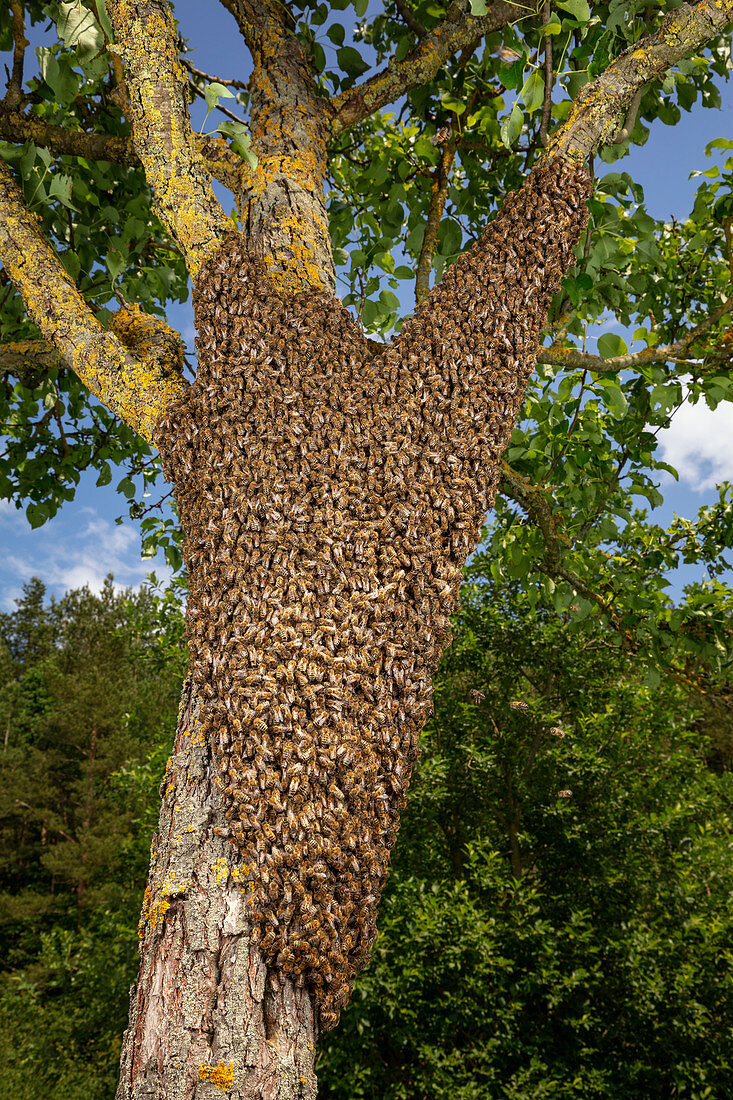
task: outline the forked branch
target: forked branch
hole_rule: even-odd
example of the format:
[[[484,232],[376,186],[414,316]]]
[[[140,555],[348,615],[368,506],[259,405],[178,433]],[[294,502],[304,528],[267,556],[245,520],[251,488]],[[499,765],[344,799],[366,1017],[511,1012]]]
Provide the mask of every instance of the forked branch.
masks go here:
[[[161,345],[154,332],[163,324],[140,318],[137,330],[145,359],[130,352],[123,339],[103,328],[73,283],[48,242],[38,218],[28,210],[21,192],[6,165],[0,159],[0,262],[21,293],[28,314],[49,344],[55,348],[62,364],[73,370],[94,395],[109,409],[151,443],[154,423],[168,402],[179,395],[186,385],[180,374],[180,361],[160,352]]]

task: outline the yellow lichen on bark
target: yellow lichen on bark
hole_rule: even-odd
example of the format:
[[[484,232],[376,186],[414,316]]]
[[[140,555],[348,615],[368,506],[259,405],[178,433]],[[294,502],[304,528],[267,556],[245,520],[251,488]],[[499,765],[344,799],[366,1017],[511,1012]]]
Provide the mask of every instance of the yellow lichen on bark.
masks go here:
[[[234,1065],[231,1061],[226,1063],[220,1062],[213,1066],[200,1065],[198,1071],[199,1080],[209,1080],[217,1089],[226,1089],[231,1088],[234,1080]]]
[[[141,912],[138,924],[138,938],[143,941],[148,927],[155,931],[159,931],[162,927],[166,913],[170,908],[170,899],[166,896],[159,896],[153,900],[153,894],[150,884],[145,890]]]
[[[174,25],[169,6],[150,0],[108,0],[107,6],[121,50],[132,111],[134,145],[154,195],[153,208],[179,244],[191,275],[195,276],[207,257],[216,252],[231,223],[213,194],[210,175],[199,147],[199,139],[191,130],[187,101],[187,78],[180,60]]]
[[[266,0],[244,22],[243,31],[253,59],[253,72],[250,82],[252,143],[259,160],[248,187],[243,218],[250,240],[263,257],[268,273],[281,291],[293,294],[308,288],[333,292],[335,286],[323,184],[327,166],[326,134],[328,127],[326,101],[317,94],[310,66],[300,43],[293,34],[280,4]]]
[[[323,253],[326,246],[322,227],[310,218],[291,215],[280,216],[275,213],[272,220],[273,228],[279,231],[291,241],[287,263],[283,263],[283,251],[282,246],[275,252],[266,252],[263,258],[273,283],[283,292],[295,294],[308,287],[319,289],[323,287],[318,259]]]
[[[178,372],[182,371],[184,355],[184,345],[179,333],[164,322],[161,318],[144,313],[138,303],[132,303],[112,315],[108,328],[115,333],[126,347],[134,351],[139,358],[150,364],[156,363]]]
[[[48,242],[39,219],[26,207],[23,196],[7,166],[0,160],[0,258],[6,271],[22,295],[27,312],[46,340],[56,348],[62,364],[72,369],[95,396],[111,411],[151,443],[154,424],[170,401],[181,395],[186,385],[179,372],[180,360],[167,361],[164,356],[148,362],[132,354],[116,334],[104,329],[87,305]]]
[[[627,107],[646,83],[659,78],[682,59],[691,55],[717,34],[721,33],[733,19],[733,0],[704,0],[697,4],[683,4],[665,17],[658,31],[639,41],[633,51],[619,55],[597,79],[583,88],[577,97],[566,121],[553,133],[545,152],[546,159],[559,155],[581,163],[601,145],[612,140],[623,120]]]

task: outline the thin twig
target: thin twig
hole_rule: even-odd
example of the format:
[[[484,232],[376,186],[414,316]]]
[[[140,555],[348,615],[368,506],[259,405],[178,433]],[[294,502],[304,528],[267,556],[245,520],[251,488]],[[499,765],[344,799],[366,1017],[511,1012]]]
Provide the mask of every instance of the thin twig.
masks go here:
[[[183,58],[182,63],[193,75],[198,76],[210,82],[217,82],[225,86],[232,86],[244,91],[248,91],[248,86],[245,82],[235,79],[227,79],[207,73],[194,67],[190,62]]]
[[[5,99],[6,103],[10,108],[18,105],[22,98],[22,90],[24,59],[25,48],[30,44],[24,33],[24,17],[22,5],[20,0],[11,0],[12,18],[12,32],[14,45],[13,50],[13,69]]]
[[[543,147],[547,145],[552,105],[553,72],[552,39],[551,34],[545,34],[544,53],[544,68],[545,82],[543,112],[539,134],[540,140]],[[551,18],[552,12],[549,0],[545,0],[542,11],[542,25],[547,26]]]
[[[428,34],[427,30],[419,20],[415,16],[409,7],[405,0],[395,0],[395,4],[398,12],[406,26],[415,33],[418,38],[423,38]]]

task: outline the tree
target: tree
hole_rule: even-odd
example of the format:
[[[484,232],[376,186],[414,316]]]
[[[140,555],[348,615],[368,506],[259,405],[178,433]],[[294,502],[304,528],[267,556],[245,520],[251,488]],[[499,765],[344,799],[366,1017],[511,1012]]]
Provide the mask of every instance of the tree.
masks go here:
[[[2,705],[5,741],[0,759],[0,834],[3,856],[0,866],[0,939],[3,964],[0,980],[1,1058],[7,1087],[18,1095],[109,1096],[118,1077],[109,1054],[119,1051],[127,987],[137,941],[136,921],[152,826],[149,810],[171,742],[179,685],[173,664],[163,658],[169,636],[180,645],[180,629],[167,630],[166,617],[147,591],[117,593],[109,577],[99,597],[83,588],[45,606],[43,585],[36,579],[27,585],[16,610],[0,620],[3,660]]]
[[[516,581],[500,586],[477,574],[464,585],[454,640],[435,677],[435,713],[425,730],[380,915],[378,947],[339,1029],[325,1037],[319,1067],[319,1092],[330,1098],[378,1098],[568,1097],[641,1098],[671,1095],[725,1096],[731,1069],[726,1037],[733,990],[728,948],[733,910],[730,897],[730,771],[716,774],[705,760],[718,731],[705,724],[706,701],[692,705],[688,691],[668,677],[655,690],[644,684],[636,659],[609,644],[608,630],[591,621],[575,624],[544,599],[533,605]]]
[[[393,1100],[399,1097],[550,1096],[647,1097],[651,1094],[725,1095],[731,1070],[726,1039],[733,983],[728,960],[731,926],[730,761],[721,767],[717,723],[707,724],[708,699],[692,706],[688,691],[669,678],[650,690],[634,658],[609,644],[607,627],[531,601],[518,582],[499,586],[476,573],[462,588],[463,610],[454,618],[455,638],[435,676],[435,714],[425,729],[379,918],[380,932],[371,966],[360,975],[344,1021],[321,1042],[318,1075],[321,1095]],[[50,644],[27,663],[10,657],[0,699],[13,699],[6,751],[0,755],[0,832],[7,857],[0,869],[0,1068],[7,1093],[25,1100],[100,1100],[114,1091],[129,982],[135,972],[139,896],[144,882],[157,792],[171,743],[177,688],[171,671],[185,668],[181,612],[150,596],[74,593],[48,608],[35,584],[14,613],[3,618],[2,636],[10,654],[19,635],[45,630]],[[77,860],[68,858],[74,835],[86,817],[86,746],[94,729],[98,747],[90,829],[80,829],[88,886],[79,896]],[[89,706],[69,708],[76,684]]]
[[[637,580],[680,555],[711,562],[711,532],[731,523],[727,496],[695,525],[665,531],[652,557],[646,528],[618,499],[639,490],[653,497],[654,435],[644,426],[680,383],[665,364],[692,360],[694,392],[715,403],[730,393],[717,292],[727,279],[725,244],[705,242],[706,217],[726,218],[728,195],[701,190],[697,226],[661,232],[656,245],[630,180],[612,172],[590,201],[598,247],[585,227],[592,180],[584,164],[602,147],[627,143],[645,116],[673,120],[671,66],[681,64],[680,104],[713,95],[712,76],[724,70],[733,5],[723,2],[635,10],[573,1],[535,11],[501,3],[390,11],[363,30],[387,67],[358,84],[363,61],[333,22],[339,72],[331,73],[312,29],[329,19],[329,9],[225,1],[252,55],[249,134],[238,120],[221,125],[232,142],[191,132],[185,71],[170,7],[160,0],[75,1],[52,8],[61,44],[42,54],[42,79],[23,92],[23,5],[14,2],[3,26],[15,56],[0,120],[6,144],[0,172],[0,254],[9,283],[3,313],[5,396],[10,443],[3,471],[6,495],[29,498],[28,518],[39,524],[71,495],[80,469],[92,465],[108,481],[111,461],[126,458],[147,483],[156,475],[150,447],[158,447],[181,514],[189,589],[187,628],[191,656],[143,908],[141,966],[123,1052],[119,1097],[227,1089],[241,1095],[313,1096],[316,1028],[332,1028],[374,940],[374,919],[422,726],[430,711],[431,675],[449,638],[460,578],[499,483],[532,521],[525,549],[506,524],[495,537],[578,613],[603,618],[624,647],[669,665],[672,610],[654,586],[640,594]],[[331,236],[342,251],[355,227],[362,238],[350,256],[356,283],[375,264],[396,272],[387,250],[405,222],[408,203],[418,309],[389,345],[372,342],[337,297]],[[551,308],[554,339],[542,362],[568,369],[556,392],[535,398],[532,415],[572,405],[552,444],[534,450],[512,433]],[[567,344],[601,310],[652,318],[644,352],[590,356]],[[186,269],[193,280],[200,364],[193,385],[183,379],[183,342],[157,315],[166,299],[183,294]],[[675,621],[699,652],[720,650],[729,627],[714,609],[714,593],[700,589]],[[363,178],[383,185],[393,161],[400,181],[379,219],[342,201]],[[462,252],[463,232],[484,223],[490,204],[480,179],[488,160],[496,194],[518,184],[471,249]],[[385,332],[395,311],[389,294],[367,303],[367,279],[360,314],[373,330]],[[228,218],[213,194],[212,174],[233,191],[239,221]],[[121,220],[100,273],[100,217]],[[666,275],[684,272],[668,302],[657,284],[660,259]],[[381,108],[406,96],[407,124],[383,118]],[[571,502],[561,521],[548,488],[555,477]],[[428,293],[436,250],[453,265]],[[613,248],[629,222],[646,247]],[[611,539],[625,550],[622,576],[605,547]],[[101,309],[124,272],[116,314]],[[226,88],[216,80],[202,90],[211,106]],[[500,126],[497,117],[513,88],[520,94]],[[599,402],[621,423],[599,426]],[[552,102],[555,77],[571,98]],[[333,169],[330,211],[323,187]],[[441,221],[450,194],[456,213]]]

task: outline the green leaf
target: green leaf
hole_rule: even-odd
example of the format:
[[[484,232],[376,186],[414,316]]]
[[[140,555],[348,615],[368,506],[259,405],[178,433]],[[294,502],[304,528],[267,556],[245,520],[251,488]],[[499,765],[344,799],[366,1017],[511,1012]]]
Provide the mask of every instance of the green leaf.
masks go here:
[[[618,384],[608,384],[604,387],[603,398],[608,408],[614,418],[619,419],[624,417],[628,410],[628,402],[623,392]]]
[[[352,47],[343,47],[337,50],[337,59],[340,68],[351,76],[360,76],[370,69],[370,64],[364,60],[359,52]]]
[[[449,94],[444,94],[441,100],[444,107],[458,115],[464,113],[466,109],[466,105],[464,101],[456,97]]]
[[[111,42],[115,41],[114,31],[106,9],[106,0],[97,0],[96,7],[101,27]]]
[[[38,58],[40,71],[44,79],[51,89],[60,106],[68,106],[74,99],[78,93],[81,78],[71,69],[68,56],[57,57],[52,47],[38,47],[35,52]]]
[[[518,90],[522,85],[524,78],[525,61],[524,57],[520,57],[505,69],[502,74],[502,82],[507,90]]]
[[[49,511],[47,503],[29,503],[26,508],[26,515],[32,529],[36,529],[42,526],[49,517]]]
[[[49,188],[49,198],[56,198],[63,205],[69,209],[73,210],[77,209],[71,201],[72,187],[72,177],[68,175],[52,175]]]
[[[643,678],[644,685],[652,690],[656,690],[659,686],[661,679],[658,669],[652,666],[648,666],[644,669]]]
[[[338,46],[342,46],[344,41],[345,33],[345,29],[343,25],[338,23],[334,23],[327,30],[327,36],[331,42]]]
[[[217,131],[222,133],[231,139],[232,147],[249,165],[253,170],[257,167],[258,158],[251,148],[251,139],[246,124],[231,120],[226,120],[217,127]]]
[[[99,476],[95,484],[100,487],[107,485],[111,482],[111,468],[109,463],[104,463],[100,471]]]
[[[612,358],[621,355],[626,354],[628,350],[624,339],[616,333],[606,333],[599,338],[597,343],[598,353],[602,358]]]
[[[555,35],[561,33],[562,29],[562,25],[556,13],[552,12],[550,18],[546,24],[541,27],[540,36],[547,35]]]
[[[219,98],[235,98],[232,92],[219,82],[212,82],[204,86],[204,97],[210,111],[216,107]]]
[[[567,11],[579,22],[588,22],[590,18],[590,9],[587,0],[557,0],[557,7]]]
[[[127,262],[127,257],[117,248],[112,246],[105,257],[105,263],[110,274],[114,280],[125,270]]]
[[[59,257],[66,271],[74,281],[78,278],[81,266],[80,259],[77,253],[71,249],[67,249],[59,253]]]
[[[133,499],[135,492],[135,487],[134,483],[130,477],[124,477],[119,483],[117,487],[117,491],[123,493],[127,499]]]
[[[471,15],[475,17],[485,16],[488,12],[487,6],[485,0],[471,0],[470,7]]]
[[[530,75],[524,83],[520,92],[520,96],[530,114],[531,114],[543,105],[545,86],[544,77],[537,68]]]
[[[396,61],[402,61],[408,54],[414,45],[414,37],[410,35],[403,35],[399,40],[394,55]]]
[[[80,60],[90,58],[97,54],[104,46],[104,37],[93,13],[78,0],[68,0],[59,4],[58,11],[56,18],[57,29],[67,48],[74,49]]]
[[[502,141],[507,148],[512,148],[516,142],[521,132],[524,118],[521,108],[515,102],[510,115],[505,118],[501,125],[500,134]]]

